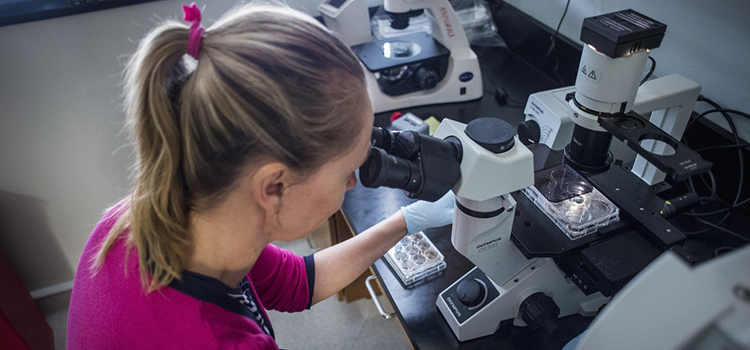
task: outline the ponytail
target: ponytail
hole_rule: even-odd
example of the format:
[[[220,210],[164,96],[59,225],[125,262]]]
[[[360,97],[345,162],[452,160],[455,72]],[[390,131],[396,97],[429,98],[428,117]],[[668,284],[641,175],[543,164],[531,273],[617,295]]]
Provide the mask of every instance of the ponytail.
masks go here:
[[[180,276],[181,268],[185,264],[190,247],[190,240],[187,228],[187,207],[184,177],[181,170],[182,139],[176,101],[188,71],[183,57],[186,51],[189,32],[186,26],[176,22],[168,22],[148,34],[127,64],[125,75],[125,102],[128,124],[134,138],[137,156],[135,189],[127,201],[121,205],[122,214],[108,235],[95,259],[95,266],[101,266],[108,251],[126,227],[130,230],[128,250],[134,245],[139,249],[139,267],[142,283],[150,291],[167,284]]]

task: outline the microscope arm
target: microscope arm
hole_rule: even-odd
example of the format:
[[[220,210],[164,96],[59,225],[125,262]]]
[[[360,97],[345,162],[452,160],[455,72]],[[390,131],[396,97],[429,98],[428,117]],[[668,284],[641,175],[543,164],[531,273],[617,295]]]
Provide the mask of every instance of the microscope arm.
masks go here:
[[[457,200],[451,239],[455,248],[496,282],[502,282],[511,278],[517,269],[510,267],[517,265],[518,269],[529,263],[513,244],[509,244],[516,203],[510,193],[533,185],[533,155],[525,146],[515,139],[513,129],[509,124],[498,120],[490,121],[493,123],[505,123],[510,130],[511,147],[500,153],[494,153],[473,140],[471,129],[462,123],[444,119],[435,134],[436,139],[451,137],[459,139],[463,150],[461,164],[461,178],[453,188]],[[482,125],[474,130],[491,130],[495,125]]]
[[[509,193],[501,196],[480,202],[472,201],[465,198],[457,197],[457,200],[451,237],[451,242],[458,252],[466,257],[496,283],[502,285],[532,262],[524,257],[514,244],[510,244],[516,206],[516,202]]]

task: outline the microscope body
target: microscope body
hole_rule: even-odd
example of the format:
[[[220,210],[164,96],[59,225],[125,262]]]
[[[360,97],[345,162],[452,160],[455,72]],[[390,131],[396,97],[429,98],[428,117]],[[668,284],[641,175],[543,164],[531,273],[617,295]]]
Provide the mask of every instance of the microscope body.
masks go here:
[[[461,164],[461,178],[453,188],[457,203],[457,208],[454,212],[454,221],[451,240],[456,250],[485,271],[495,281],[508,279],[502,269],[498,270],[495,266],[509,267],[520,253],[511,249],[505,243],[509,242],[515,208],[515,201],[510,193],[529,186],[533,184],[533,156],[529,150],[519,142],[513,141],[514,145],[504,152],[496,154],[473,141],[464,132],[466,125],[450,120],[444,120],[436,132],[435,137],[444,139],[448,137],[457,137],[463,146],[463,156]]]
[[[522,256],[517,250],[507,249],[505,243],[510,242],[510,235],[516,203],[510,193],[533,185],[533,155],[523,144],[514,141],[512,147],[501,153],[495,153],[476,143],[464,132],[466,124],[446,119],[441,123],[434,136],[441,139],[456,137],[461,141],[463,151],[461,163],[461,178],[453,188],[457,203],[454,218],[451,240],[456,250],[482,269],[497,281],[509,279],[503,273],[491,267],[499,265],[507,268],[516,255]]]
[[[467,135],[465,124],[444,119],[435,134],[436,138],[458,138],[463,146],[463,158],[461,164],[461,179],[453,188],[456,198],[451,240],[457,251],[468,258],[476,267],[451,285],[439,295],[436,304],[460,342],[495,333],[502,321],[511,320],[518,326],[525,326],[529,322],[545,322],[531,311],[549,305],[556,310],[553,318],[578,313],[591,316],[609,299],[598,293],[587,296],[582,293],[575,284],[567,280],[551,258],[526,258],[514,244],[511,235],[516,208],[516,202],[511,193],[533,185],[533,155],[522,143],[516,142],[504,152],[496,153],[485,148]]]

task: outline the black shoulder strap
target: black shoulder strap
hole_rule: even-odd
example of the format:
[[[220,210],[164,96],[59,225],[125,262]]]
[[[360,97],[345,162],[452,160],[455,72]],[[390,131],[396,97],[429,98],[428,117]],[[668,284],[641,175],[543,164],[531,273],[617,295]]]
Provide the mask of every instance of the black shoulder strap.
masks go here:
[[[194,298],[216,305],[226,310],[249,318],[257,323],[258,321],[248,307],[240,303],[237,299],[233,298],[230,294],[237,295],[243,294],[239,288],[230,288],[220,281],[216,279],[189,271],[182,271],[182,280],[174,280],[167,286]],[[257,310],[264,320],[270,331],[270,335],[275,338],[274,332],[269,321],[261,310]],[[256,299],[251,290],[248,292],[252,298]],[[263,329],[261,325],[258,326]]]

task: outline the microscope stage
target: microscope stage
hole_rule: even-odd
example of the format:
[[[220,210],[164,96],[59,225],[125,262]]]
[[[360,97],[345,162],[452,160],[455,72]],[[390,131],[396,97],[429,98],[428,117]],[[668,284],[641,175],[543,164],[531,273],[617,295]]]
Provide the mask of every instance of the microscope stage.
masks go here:
[[[449,57],[450,51],[431,37],[427,32],[419,32],[400,36],[377,40],[353,46],[352,49],[363,63],[370,71],[375,72],[387,69],[399,67],[439,57]]]

